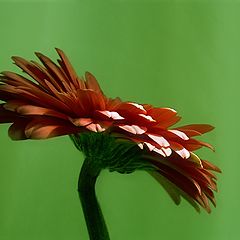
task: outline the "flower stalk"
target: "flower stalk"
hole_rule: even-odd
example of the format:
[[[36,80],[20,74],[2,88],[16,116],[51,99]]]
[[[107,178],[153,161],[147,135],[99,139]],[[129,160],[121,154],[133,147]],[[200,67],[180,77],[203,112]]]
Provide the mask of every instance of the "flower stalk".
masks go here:
[[[101,169],[94,164],[92,159],[86,158],[82,166],[79,177],[78,184],[78,188],[79,196],[82,206],[89,235],[90,240],[110,240],[106,224],[101,210],[100,206],[96,197],[95,188],[96,180],[100,173]]]

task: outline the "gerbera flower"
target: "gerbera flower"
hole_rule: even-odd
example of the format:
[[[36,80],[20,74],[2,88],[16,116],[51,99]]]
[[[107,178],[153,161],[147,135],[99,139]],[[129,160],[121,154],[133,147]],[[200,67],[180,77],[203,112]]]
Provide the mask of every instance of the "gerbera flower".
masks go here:
[[[64,135],[70,135],[78,149],[82,150],[85,154],[91,167],[96,169],[96,177],[102,168],[106,168],[123,173],[129,173],[137,169],[143,169],[149,172],[164,187],[176,204],[180,203],[181,196],[187,200],[199,211],[199,205],[210,212],[209,199],[215,206],[215,200],[213,192],[217,190],[216,183],[216,177],[212,171],[220,172],[219,168],[207,161],[200,158],[193,152],[202,147],[213,149],[212,145],[193,138],[212,130],[213,126],[205,124],[195,124],[172,128],[180,119],[175,110],[170,108],[157,107],[147,104],[141,104],[129,101],[123,101],[119,98],[109,98],[105,96],[94,76],[87,71],[84,78],[78,76],[65,54],[60,49],[56,49],[60,57],[57,64],[41,53],[36,53],[42,64],[32,61],[28,61],[20,57],[12,57],[14,63],[26,73],[32,80],[14,72],[4,71],[0,77],[0,98],[3,102],[0,106],[0,123],[12,123],[9,129],[9,135],[13,140],[34,139],[44,139]]]

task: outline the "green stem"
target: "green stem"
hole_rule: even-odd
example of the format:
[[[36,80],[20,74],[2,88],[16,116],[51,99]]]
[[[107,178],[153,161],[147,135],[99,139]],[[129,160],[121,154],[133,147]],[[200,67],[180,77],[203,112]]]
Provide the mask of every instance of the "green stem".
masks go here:
[[[101,209],[97,200],[95,190],[95,185],[97,178],[99,175],[101,170],[96,165],[92,163],[91,159],[86,158],[82,166],[79,178],[78,185],[78,190],[86,222],[90,239],[91,240],[110,240],[108,232]]]

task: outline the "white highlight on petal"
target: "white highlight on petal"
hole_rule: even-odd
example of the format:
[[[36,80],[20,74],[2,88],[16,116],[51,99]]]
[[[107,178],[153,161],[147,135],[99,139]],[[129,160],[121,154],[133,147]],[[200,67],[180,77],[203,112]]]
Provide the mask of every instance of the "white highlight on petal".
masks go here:
[[[154,148],[153,151],[158,153],[165,157],[167,157],[171,155],[172,153],[172,152],[171,148],[164,148],[158,149],[160,148]]]
[[[97,133],[98,132],[102,132],[106,130],[106,129],[99,124],[96,124]]]
[[[178,136],[184,140],[189,140],[189,137],[184,133],[178,130],[168,130],[168,131],[173,133],[174,134]]]
[[[93,123],[85,127],[89,130],[95,132],[102,132],[106,130],[106,129],[101,126],[101,125],[97,123],[98,124]]]
[[[146,111],[142,105],[136,103],[130,102],[127,103],[130,104],[134,106],[139,109],[143,110],[145,113]]]
[[[161,149],[155,148],[154,147],[153,151],[163,156],[164,157],[166,157],[166,155]]]
[[[153,151],[163,156],[163,157],[167,157],[171,155],[172,153],[172,152],[171,148],[161,148],[161,149],[156,147],[150,143],[146,142],[143,143],[148,147],[148,149],[151,151]]]
[[[122,120],[125,118],[123,117],[118,113],[116,112],[109,112],[111,113],[111,117],[115,120]]]
[[[171,108],[164,108],[167,109],[175,113],[177,113],[177,111]]]
[[[121,116],[118,112],[112,111],[97,111],[99,112],[106,116],[115,120],[121,120],[125,119],[125,118]]]
[[[144,142],[144,143],[148,148],[151,152],[155,147],[155,146],[147,142]]]
[[[175,152],[181,156],[181,157],[186,159],[190,157],[190,152],[184,148],[180,149],[182,150],[175,150]]]
[[[156,122],[156,120],[155,120],[149,115],[141,114],[137,114],[142,117],[143,117],[148,120],[152,122]]]
[[[170,148],[162,148],[162,149],[166,155],[166,156],[170,156],[172,153],[172,149]]]
[[[139,127],[140,126],[134,125],[122,125],[124,126],[119,126],[119,128],[120,128],[131,133],[136,134],[142,134],[146,132],[146,130]]]
[[[164,137],[151,134],[148,134],[149,137],[161,146],[164,147],[169,147],[170,145],[169,143]]]
[[[138,143],[139,148],[143,149],[143,144],[142,143]]]

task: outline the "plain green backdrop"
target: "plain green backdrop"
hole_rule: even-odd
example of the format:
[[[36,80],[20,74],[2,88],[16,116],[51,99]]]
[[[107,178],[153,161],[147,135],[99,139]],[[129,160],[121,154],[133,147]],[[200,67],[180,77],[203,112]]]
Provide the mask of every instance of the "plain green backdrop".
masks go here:
[[[239,203],[240,199],[239,184],[240,152],[239,139],[240,37],[240,1],[171,1],[131,0],[101,1],[56,1],[52,0],[38,1],[0,1],[0,70],[19,70],[12,64],[11,55],[18,55],[30,59],[37,59],[32,52],[40,51],[53,58],[57,57],[54,47],[62,48],[68,55],[79,74],[89,71],[95,75],[107,95],[112,97],[119,96],[123,99],[144,103],[150,103],[160,107],[171,107],[176,109],[183,118],[182,124],[195,123],[209,123],[216,126],[216,130],[202,138],[216,146],[216,153],[204,149],[198,152],[203,157],[222,167],[223,174],[219,175],[219,193],[217,193],[217,208],[209,215],[203,211],[199,214],[183,200],[180,206],[175,205],[159,185],[146,172],[136,172],[130,175],[123,175],[106,171],[102,172],[97,185],[97,192],[110,232],[111,240],[156,240],[160,239],[209,240],[236,240],[239,236]],[[67,136],[41,141],[32,141],[12,142],[7,135],[8,125],[0,125],[0,240],[87,240],[88,236],[82,211],[78,198],[77,189],[78,175],[84,156],[76,150]]]

